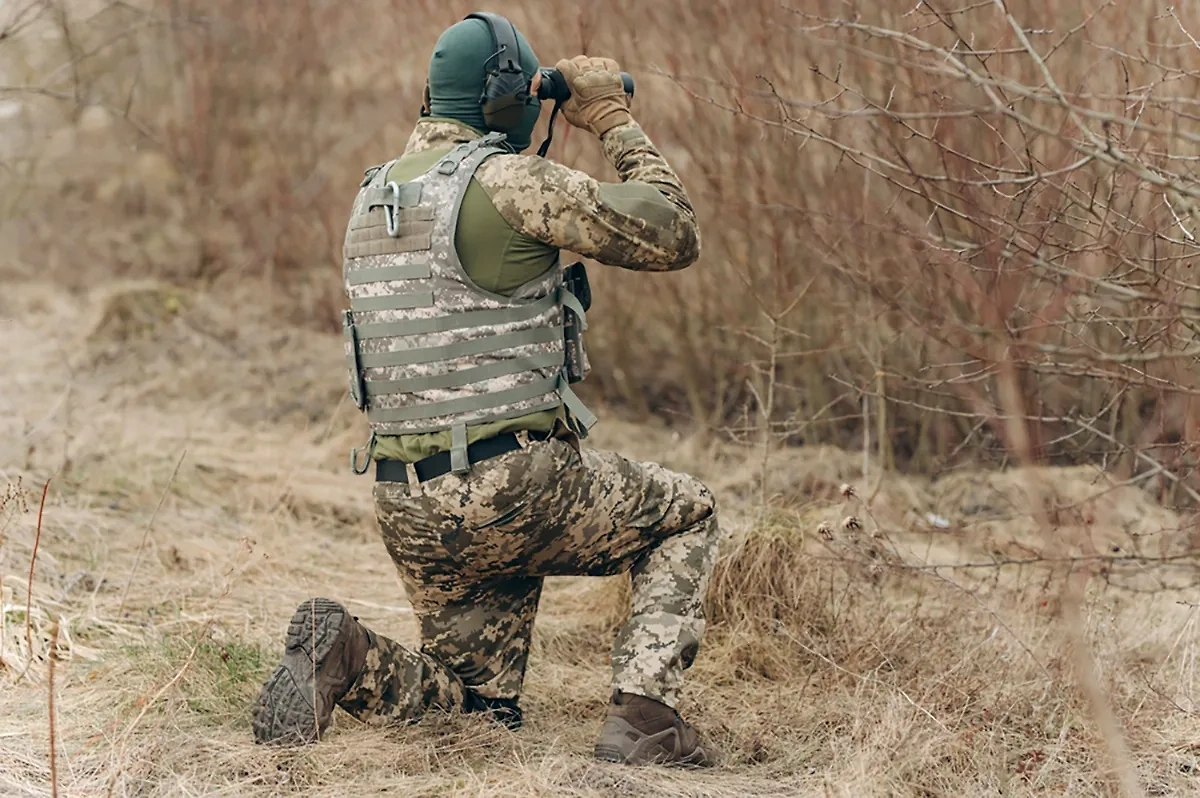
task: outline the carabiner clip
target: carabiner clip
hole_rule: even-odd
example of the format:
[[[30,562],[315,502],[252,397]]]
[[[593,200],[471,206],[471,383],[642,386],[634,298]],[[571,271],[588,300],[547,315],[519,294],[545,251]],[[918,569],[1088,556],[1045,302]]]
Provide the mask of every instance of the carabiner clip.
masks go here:
[[[352,448],[350,456],[350,461],[352,472],[357,475],[365,474],[369,468],[371,461],[376,440],[376,433],[372,431],[367,445],[363,448]],[[362,462],[361,469],[359,465],[359,456],[360,452],[365,452],[366,458]]]
[[[382,205],[384,210],[387,232],[390,237],[398,237],[399,227],[400,193],[400,187],[398,183],[394,181],[390,181],[384,186],[385,190],[389,189],[393,192],[392,205]]]

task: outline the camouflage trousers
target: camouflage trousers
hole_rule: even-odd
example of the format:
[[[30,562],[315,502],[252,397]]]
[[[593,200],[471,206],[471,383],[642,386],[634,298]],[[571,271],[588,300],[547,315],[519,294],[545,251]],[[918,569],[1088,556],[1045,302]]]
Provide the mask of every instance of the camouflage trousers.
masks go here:
[[[705,628],[702,607],[719,542],[714,497],[699,480],[652,463],[634,462],[614,453],[579,448],[574,439],[523,440],[523,448],[473,465],[468,475],[447,474],[411,488],[404,483],[376,482],[374,495],[380,529],[420,623],[422,646],[417,652],[373,633],[367,666],[340,705],[365,722],[413,719],[429,708],[455,709],[467,702],[467,690],[487,699],[515,699],[521,692],[544,576],[631,574],[631,615],[618,633],[611,652],[612,689],[647,696],[675,707],[686,670],[696,656]]]

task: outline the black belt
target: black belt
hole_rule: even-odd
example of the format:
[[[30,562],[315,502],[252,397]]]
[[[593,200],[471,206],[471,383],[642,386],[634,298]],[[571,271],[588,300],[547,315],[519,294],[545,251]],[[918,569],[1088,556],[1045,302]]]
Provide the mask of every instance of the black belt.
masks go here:
[[[467,454],[469,463],[477,463],[522,448],[515,433],[504,433],[468,445]],[[423,459],[413,464],[419,480],[425,482],[447,473],[451,470],[451,452],[443,451]],[[402,460],[376,460],[376,481],[408,483],[407,466]],[[530,439],[541,441],[550,437],[550,433],[529,432]]]

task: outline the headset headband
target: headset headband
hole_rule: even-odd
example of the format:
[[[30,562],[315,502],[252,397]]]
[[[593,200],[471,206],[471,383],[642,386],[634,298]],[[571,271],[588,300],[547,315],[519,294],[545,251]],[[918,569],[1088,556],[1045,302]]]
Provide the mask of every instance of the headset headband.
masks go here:
[[[519,50],[517,42],[515,25],[505,18],[492,12],[476,12],[468,15],[465,19],[475,18],[483,20],[488,23],[497,52],[493,57],[497,58],[497,72],[522,73],[519,61]]]

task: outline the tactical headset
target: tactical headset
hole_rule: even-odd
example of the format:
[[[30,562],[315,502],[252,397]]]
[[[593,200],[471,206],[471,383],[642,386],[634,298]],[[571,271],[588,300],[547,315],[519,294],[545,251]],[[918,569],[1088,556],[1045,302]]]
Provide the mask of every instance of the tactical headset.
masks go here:
[[[489,12],[475,12],[463,19],[482,19],[489,24],[496,52],[488,61],[488,76],[480,101],[484,118],[490,130],[507,133],[517,128],[524,119],[525,109],[533,98],[530,92],[531,81],[521,69],[515,24],[500,15]],[[493,57],[496,63],[491,67]]]
[[[486,61],[488,76],[480,101],[485,122],[490,130],[507,133],[518,127],[523,120],[525,108],[532,97],[530,92],[531,80],[526,78],[521,68],[515,25],[505,18],[492,12],[475,12],[463,19],[479,19],[488,23],[496,52]],[[428,79],[425,84],[421,116],[428,116],[432,110]]]
[[[525,109],[535,97],[531,92],[531,79],[526,78],[521,66],[515,25],[501,15],[491,12],[474,12],[463,19],[479,19],[488,22],[496,52],[485,64],[488,75],[480,101],[484,120],[490,130],[507,134],[518,127],[524,119]],[[556,69],[541,68],[542,82],[536,98],[556,101],[546,139],[538,150],[538,156],[545,156],[553,135],[553,126],[561,104],[570,97],[569,86]],[[421,116],[427,116],[432,111],[428,81],[426,81]],[[634,89],[633,79],[629,74],[621,72],[626,93],[632,96]]]

